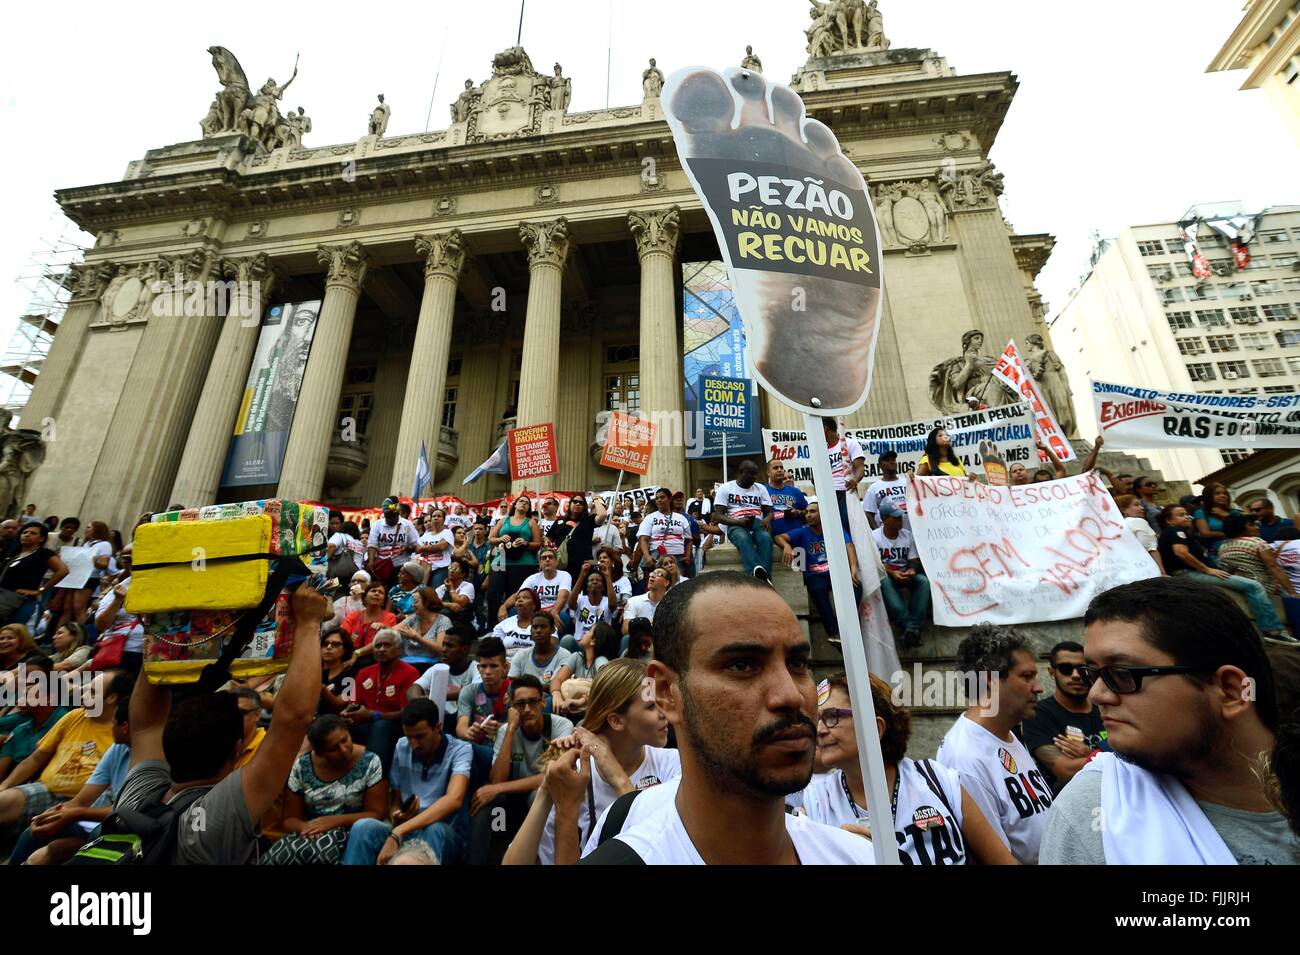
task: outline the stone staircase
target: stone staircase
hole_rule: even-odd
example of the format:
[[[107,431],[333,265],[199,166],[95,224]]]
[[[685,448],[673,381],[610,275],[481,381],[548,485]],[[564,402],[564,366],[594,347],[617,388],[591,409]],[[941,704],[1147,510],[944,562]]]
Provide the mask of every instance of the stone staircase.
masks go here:
[[[940,686],[950,688],[954,685],[956,650],[970,629],[941,627],[931,624],[923,632],[921,645],[914,649],[897,646],[904,674],[876,674],[888,682],[905,690],[916,687],[911,699],[904,699],[912,713],[912,731],[908,754],[914,758],[928,758],[934,755],[941,739],[965,706],[950,692],[939,692]],[[780,549],[774,551],[772,584],[794,611],[811,642],[813,650],[812,665],[817,680],[844,667],[840,646],[831,642],[808,602],[801,574],[782,567]],[[1082,619],[1019,625],[1015,628],[1032,642],[1038,652],[1040,663],[1040,682],[1045,697],[1055,689],[1046,669],[1049,649],[1062,639],[1083,643]],[[728,544],[708,550],[705,572],[743,569],[738,552]]]

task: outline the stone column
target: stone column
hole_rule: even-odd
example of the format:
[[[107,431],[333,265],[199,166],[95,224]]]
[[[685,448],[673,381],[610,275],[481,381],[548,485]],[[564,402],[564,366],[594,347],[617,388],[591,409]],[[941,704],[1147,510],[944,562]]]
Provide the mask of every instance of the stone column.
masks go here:
[[[148,267],[153,277],[146,284],[136,312],[149,315],[80,511],[83,520],[101,519],[127,531],[142,511],[163,509],[171,502],[167,500],[221,325],[211,296],[206,295],[199,314],[186,314],[195,282],[202,288],[217,266],[217,255],[210,249],[197,249],[183,255],[165,257]]]
[[[360,290],[367,270],[367,258],[363,245],[354,241],[345,245],[323,245],[318,248],[318,259],[327,269],[326,289],[299,395],[277,492],[280,497],[291,499],[319,499],[322,493],[331,439],[335,427],[339,400]]]
[[[1002,194],[1002,178],[986,159],[976,168],[959,172],[956,186],[947,193],[952,212],[959,252],[973,296],[978,325],[987,335],[986,343],[995,356],[1000,354],[1009,339],[1015,337],[1019,343],[1034,330],[1034,320],[1024,289],[1022,275],[1011,244],[1011,231],[1000,211],[997,198]]]
[[[425,444],[432,479],[440,437],[440,425],[452,333],[457,285],[465,259],[462,232],[454,229],[444,233],[416,235],[416,250],[425,257],[425,283],[408,377],[392,474],[392,484],[401,494],[409,494],[413,487],[421,441]]]
[[[520,224],[520,235],[528,253],[530,273],[516,427],[556,421],[558,412],[558,362],[561,333],[561,290],[564,267],[570,251],[567,220],[562,217],[550,222]],[[522,484],[512,490],[519,491]]]
[[[44,419],[56,417],[66,388],[71,381],[85,344],[88,328],[100,309],[100,299],[117,270],[111,262],[78,265],[69,270],[65,283],[72,291],[71,299],[60,322],[49,352],[44,360],[27,402],[20,412],[21,426],[26,429],[43,430]]]
[[[260,333],[262,306],[274,283],[274,275],[269,257],[262,252],[250,257],[222,260],[221,270],[224,277],[235,282],[235,286],[203,386],[169,500],[197,507],[215,502],[227,453]]]
[[[681,321],[676,308],[674,258],[679,236],[679,208],[675,206],[659,212],[629,212],[629,228],[636,240],[641,270],[640,299],[640,393],[642,414],[657,423],[656,447],[651,456],[650,469],[641,482],[683,490],[686,483],[686,467],[682,420],[683,402],[682,356],[678,341],[678,327]]]

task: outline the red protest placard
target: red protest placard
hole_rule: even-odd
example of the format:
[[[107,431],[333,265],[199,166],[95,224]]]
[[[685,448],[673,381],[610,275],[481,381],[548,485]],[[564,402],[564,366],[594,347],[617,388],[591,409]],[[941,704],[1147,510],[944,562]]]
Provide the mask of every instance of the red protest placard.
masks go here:
[[[554,423],[532,425],[511,430],[508,435],[508,447],[511,477],[515,481],[558,474],[558,455]]]
[[[1004,350],[991,374],[1027,401],[1034,416],[1036,432],[1045,445],[1049,447],[1058,459],[1064,462],[1075,460],[1077,456],[1056,419],[1051,407],[1044,398],[1038,385],[1026,368],[1018,351],[1015,341],[1011,340]]]
[[[607,436],[600,463],[602,467],[621,470],[640,475],[647,474],[654,441],[655,427],[653,423],[615,411],[608,425]]]

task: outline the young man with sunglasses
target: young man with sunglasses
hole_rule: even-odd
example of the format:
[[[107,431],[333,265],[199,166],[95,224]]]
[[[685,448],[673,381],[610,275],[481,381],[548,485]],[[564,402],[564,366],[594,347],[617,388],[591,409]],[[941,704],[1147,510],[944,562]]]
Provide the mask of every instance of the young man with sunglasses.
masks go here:
[[[1300,842],[1269,800],[1267,785],[1258,770],[1261,755],[1273,752],[1278,713],[1272,671],[1260,637],[1240,609],[1219,590],[1191,580],[1161,577],[1117,587],[1094,598],[1085,616],[1085,683],[1090,684],[1089,699],[1099,706],[1112,752],[1097,755],[1066,785],[1049,816],[1042,842],[1041,861],[1046,864],[1296,864],[1300,859]]]
[[[1051,789],[1027,748],[1013,733],[1015,726],[1035,716],[1039,687],[1036,656],[1030,644],[1014,630],[1001,626],[977,624],[957,648],[956,670],[965,676],[971,704],[943,738],[935,760],[957,772],[963,787],[975,801],[992,827],[1018,862],[1036,864],[1045,816],[1053,801]]]
[[[1048,672],[1056,683],[1053,695],[1038,702],[1035,716],[1023,725],[1023,741],[1046,776],[1054,794],[1059,793],[1097,750],[1107,750],[1106,732],[1098,707],[1088,700],[1089,690],[1080,672],[1085,663],[1083,647],[1076,642],[1063,641],[1052,647]]]

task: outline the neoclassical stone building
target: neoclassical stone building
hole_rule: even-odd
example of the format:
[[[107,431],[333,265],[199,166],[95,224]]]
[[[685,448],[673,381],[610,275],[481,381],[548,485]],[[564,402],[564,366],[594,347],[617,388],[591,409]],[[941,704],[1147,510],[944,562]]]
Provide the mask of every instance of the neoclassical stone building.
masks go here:
[[[445,130],[386,137],[387,108],[379,106],[366,134],[352,144],[302,146],[310,122],[301,111],[280,116],[273,85],[251,93],[229,51],[213,47],[213,61],[224,82],[197,140],[150,150],[119,181],[60,190],[57,202],[98,241],[68,280],[73,297],[21,420],[26,428],[53,421],[55,438],[27,493],[42,511],[128,525],[143,510],[269,495],[371,505],[393,490],[409,494],[421,440],[435,470],[434,490],[485,500],[509,488],[499,476],[461,490],[462,478],[491,453],[507,425],[555,421],[562,465],[554,489],[611,488],[617,478],[592,455],[596,416],[615,404],[660,412],[682,408],[682,264],[719,258],[708,222],[679,165],[658,98],[663,76],[652,64],[643,74],[644,101],[613,109],[570,113],[568,77],[539,73],[520,47],[498,54],[483,84],[466,83]],[[989,362],[1008,338],[1047,333],[1034,279],[1054,244],[1050,235],[1016,236],[997,206],[1003,179],[986,159],[1018,86],[1011,72],[959,76],[932,50],[890,48],[877,23],[855,43],[821,22],[808,32],[813,55],[791,81],[813,116],[829,125],[873,188],[881,218],[886,294],[872,396],[849,425],[909,420],[935,414],[936,373],[963,350],[962,333],[980,328]],[[256,282],[264,302],[322,302],[277,487],[221,487],[222,470],[258,338],[257,322],[237,313],[157,314],[152,283],[176,279]],[[692,488],[720,475],[720,461],[687,461],[682,447],[658,449],[645,482]],[[765,427],[800,427],[793,411],[763,403]],[[339,420],[355,422],[355,440],[344,440]]]

